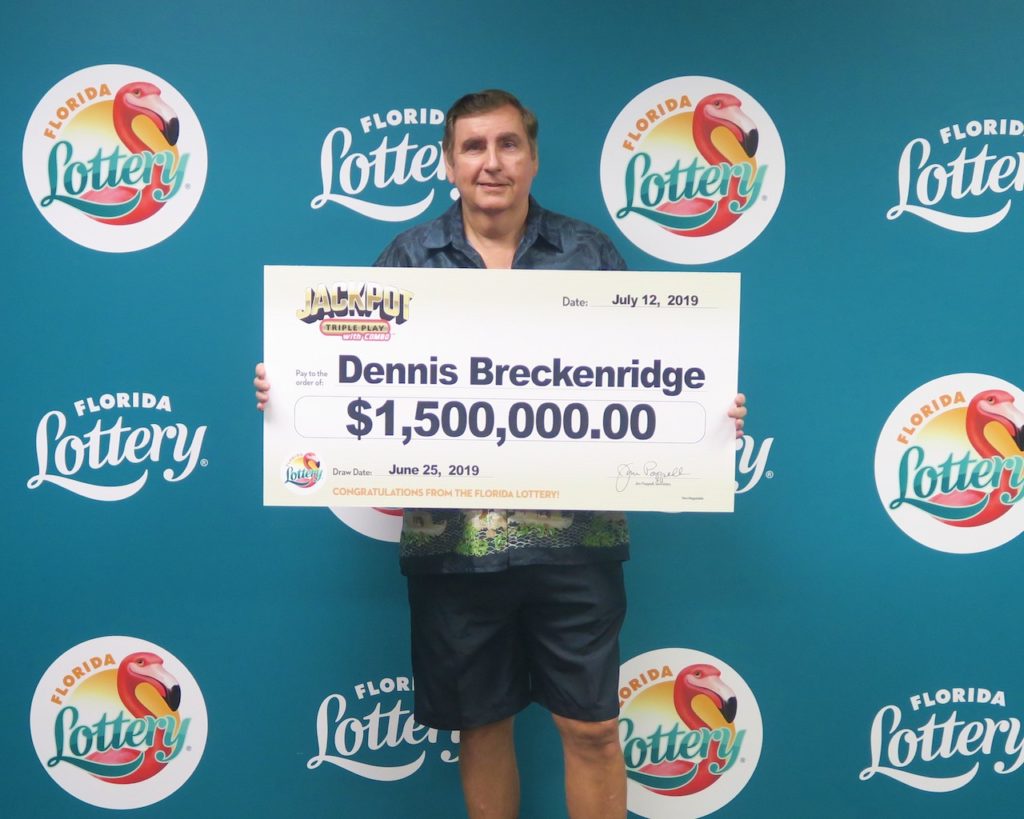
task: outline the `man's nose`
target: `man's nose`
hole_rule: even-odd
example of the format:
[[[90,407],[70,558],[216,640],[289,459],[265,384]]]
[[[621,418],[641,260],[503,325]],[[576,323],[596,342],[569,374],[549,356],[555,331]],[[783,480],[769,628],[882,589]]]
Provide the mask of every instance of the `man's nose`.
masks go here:
[[[495,143],[487,147],[485,159],[487,169],[499,169],[500,167],[498,147]]]

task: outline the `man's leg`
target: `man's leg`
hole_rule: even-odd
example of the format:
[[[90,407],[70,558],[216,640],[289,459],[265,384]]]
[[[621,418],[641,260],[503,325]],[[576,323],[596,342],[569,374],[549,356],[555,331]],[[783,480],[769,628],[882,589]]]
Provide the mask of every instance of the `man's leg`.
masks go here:
[[[415,679],[415,715],[419,723],[444,730],[461,729],[459,769],[469,817],[516,818],[519,807],[519,785],[513,738],[513,716],[530,702],[529,678],[523,644],[516,620],[522,585],[509,580],[508,571],[473,575],[408,575],[411,626],[412,662]]]
[[[626,779],[624,761],[619,742],[618,719],[599,722],[584,722],[552,714],[561,736],[565,762],[565,783],[568,812],[571,819],[623,819],[626,815]]]
[[[534,698],[551,711],[562,740],[565,765],[566,802],[572,819],[611,818],[622,819],[626,816],[626,787],[625,766],[619,743],[618,715],[619,633],[627,609],[621,562],[535,567],[529,587],[535,591],[525,612],[530,650]]]
[[[518,816],[520,797],[519,780],[513,738],[513,717],[497,722],[461,731],[459,767],[465,801],[470,819],[514,819]]]

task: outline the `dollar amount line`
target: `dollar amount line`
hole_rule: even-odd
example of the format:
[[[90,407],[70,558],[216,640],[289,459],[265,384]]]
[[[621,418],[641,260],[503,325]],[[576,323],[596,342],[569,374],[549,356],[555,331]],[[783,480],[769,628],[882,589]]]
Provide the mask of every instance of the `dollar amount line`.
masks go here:
[[[358,440],[375,432],[389,438],[400,436],[403,446],[415,438],[429,438],[437,436],[456,438],[471,437],[485,439],[495,438],[499,447],[510,438],[522,440],[533,438],[552,439],[562,436],[572,440],[588,438],[618,440],[628,437],[640,441],[650,440],[656,428],[656,412],[650,404],[640,403],[628,406],[621,403],[608,403],[595,418],[585,404],[576,402],[563,405],[553,402],[543,402],[536,405],[522,401],[512,403],[503,417],[498,419],[493,405],[487,401],[474,402],[418,400],[409,423],[397,423],[395,401],[389,398],[375,408],[371,402],[360,397],[349,402],[347,431]]]

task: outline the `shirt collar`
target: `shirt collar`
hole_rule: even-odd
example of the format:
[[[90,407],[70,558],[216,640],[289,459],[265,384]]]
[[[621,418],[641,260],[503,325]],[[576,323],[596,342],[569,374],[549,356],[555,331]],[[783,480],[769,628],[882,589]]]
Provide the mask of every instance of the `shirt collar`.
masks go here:
[[[442,216],[431,224],[423,241],[425,248],[436,250],[451,246],[464,251],[468,246],[464,229],[460,202],[456,201]],[[531,196],[529,200],[529,207],[524,236],[518,253],[530,248],[540,237],[559,251],[563,251],[561,233],[552,227],[547,216],[548,212]]]

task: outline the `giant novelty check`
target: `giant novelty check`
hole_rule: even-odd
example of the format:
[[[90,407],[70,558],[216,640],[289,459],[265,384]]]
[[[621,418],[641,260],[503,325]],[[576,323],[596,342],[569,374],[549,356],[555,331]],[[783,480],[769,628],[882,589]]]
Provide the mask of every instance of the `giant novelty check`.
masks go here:
[[[735,441],[732,421],[727,416],[737,385],[740,274],[304,267],[265,267],[265,360],[272,391],[264,422],[264,504],[271,505],[698,511],[733,510]]]

